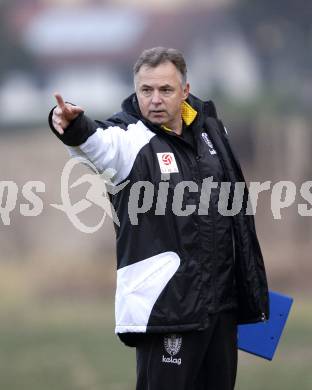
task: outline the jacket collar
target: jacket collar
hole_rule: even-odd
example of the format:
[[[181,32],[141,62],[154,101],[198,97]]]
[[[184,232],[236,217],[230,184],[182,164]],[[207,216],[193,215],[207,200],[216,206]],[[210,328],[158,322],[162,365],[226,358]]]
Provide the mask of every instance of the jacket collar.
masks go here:
[[[205,102],[195,96],[190,94],[188,98],[184,103],[182,107],[182,117],[186,125],[188,126],[192,124],[196,121],[204,114],[213,117],[217,117],[215,107],[212,101]],[[122,110],[128,114],[133,116],[145,123],[151,124],[147,119],[143,117],[138,104],[137,98],[135,93],[133,93],[124,100],[122,104]],[[161,129],[161,127],[156,125],[152,126]]]

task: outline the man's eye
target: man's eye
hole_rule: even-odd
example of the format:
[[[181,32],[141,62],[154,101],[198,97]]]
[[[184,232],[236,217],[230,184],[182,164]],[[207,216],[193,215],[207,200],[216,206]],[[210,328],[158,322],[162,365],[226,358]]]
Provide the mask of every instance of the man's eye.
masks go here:
[[[142,92],[143,95],[150,95],[151,93],[151,89],[147,88],[142,88],[141,92]]]

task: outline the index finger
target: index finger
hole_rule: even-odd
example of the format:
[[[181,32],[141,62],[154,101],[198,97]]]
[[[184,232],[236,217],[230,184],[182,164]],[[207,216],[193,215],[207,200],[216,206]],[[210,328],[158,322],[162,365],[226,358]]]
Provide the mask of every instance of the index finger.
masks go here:
[[[62,97],[59,93],[55,93],[54,96],[57,102],[57,104],[61,109],[62,110],[66,109],[65,103]]]

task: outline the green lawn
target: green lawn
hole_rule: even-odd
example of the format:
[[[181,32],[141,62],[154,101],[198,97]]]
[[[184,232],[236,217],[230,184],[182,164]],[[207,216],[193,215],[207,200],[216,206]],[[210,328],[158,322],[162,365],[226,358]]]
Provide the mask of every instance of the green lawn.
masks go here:
[[[109,303],[101,302],[54,302],[28,303],[9,305],[1,304],[0,320],[0,390],[133,390],[135,381],[135,350],[124,347],[114,335],[112,299]],[[295,302],[295,306],[273,362],[268,362],[244,353],[240,353],[239,370],[236,389],[243,390],[305,390],[312,389],[312,348],[311,340],[312,318],[312,305],[302,302]]]

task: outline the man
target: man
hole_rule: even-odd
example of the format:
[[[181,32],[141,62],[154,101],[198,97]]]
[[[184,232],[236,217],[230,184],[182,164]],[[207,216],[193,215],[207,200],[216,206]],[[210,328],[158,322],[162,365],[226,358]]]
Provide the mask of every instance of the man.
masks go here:
[[[113,185],[128,182],[121,192],[110,196],[121,225],[116,227],[117,254],[116,332],[124,343],[137,348],[137,390],[195,390],[202,389],[229,390],[234,388],[237,365],[237,323],[258,322],[268,317],[268,293],[264,265],[255,230],[253,217],[245,214],[246,198],[242,209],[235,216],[224,216],[218,209],[221,182],[244,182],[243,175],[230,147],[226,132],[211,101],[205,102],[191,95],[184,58],[178,50],[159,47],[143,51],[134,67],[135,92],[123,102],[121,112],[102,122],[89,119],[80,107],[65,103],[60,95],[56,94],[57,106],[50,114],[49,121],[52,130],[67,146],[72,156],[84,156],[94,164],[100,172],[112,167],[116,172],[112,179]],[[228,205],[234,202],[232,193]]]

